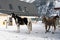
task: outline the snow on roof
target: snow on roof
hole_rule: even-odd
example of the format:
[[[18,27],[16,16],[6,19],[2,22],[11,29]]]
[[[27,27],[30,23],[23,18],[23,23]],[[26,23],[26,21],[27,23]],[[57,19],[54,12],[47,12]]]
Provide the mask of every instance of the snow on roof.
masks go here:
[[[51,16],[56,16],[58,14],[51,14]]]

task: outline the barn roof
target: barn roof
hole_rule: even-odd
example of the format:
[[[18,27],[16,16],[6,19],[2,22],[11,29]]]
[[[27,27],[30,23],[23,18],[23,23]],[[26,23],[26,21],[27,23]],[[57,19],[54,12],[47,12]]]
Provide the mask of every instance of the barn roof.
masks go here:
[[[21,16],[38,16],[38,14],[36,13],[38,13],[37,9],[33,4],[24,2],[17,0],[0,0],[0,12],[3,13],[9,14],[9,15],[13,12],[18,15]],[[23,11],[20,10],[21,8],[22,10]],[[9,6],[9,4],[10,4],[10,5]],[[19,6],[19,7],[18,8],[18,6]],[[11,8],[12,8],[12,9],[11,10]]]

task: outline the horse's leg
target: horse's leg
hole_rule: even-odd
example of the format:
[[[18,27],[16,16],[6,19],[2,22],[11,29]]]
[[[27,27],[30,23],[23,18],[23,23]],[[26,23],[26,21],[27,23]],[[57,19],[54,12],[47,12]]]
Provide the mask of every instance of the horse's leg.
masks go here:
[[[48,30],[49,33],[50,28],[50,24]]]
[[[55,23],[54,25],[54,32],[51,33],[55,34],[54,33],[56,29]]]
[[[20,32],[20,26],[21,25],[17,24],[17,32]]]
[[[45,23],[45,30],[46,32],[44,33],[47,33],[47,25]]]
[[[32,30],[32,23],[30,21],[27,25],[27,27],[29,31],[29,34]]]

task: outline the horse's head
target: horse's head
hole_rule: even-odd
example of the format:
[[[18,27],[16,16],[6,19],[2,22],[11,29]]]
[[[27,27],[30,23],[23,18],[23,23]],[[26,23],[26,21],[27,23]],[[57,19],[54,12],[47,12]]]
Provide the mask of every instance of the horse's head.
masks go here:
[[[44,15],[42,18],[42,23],[46,22],[47,19]]]
[[[57,15],[52,18],[56,19],[60,17],[59,16]]]
[[[57,18],[60,18],[58,17],[60,16],[56,15]]]
[[[11,17],[14,18],[15,16],[15,14],[13,13],[11,13]]]

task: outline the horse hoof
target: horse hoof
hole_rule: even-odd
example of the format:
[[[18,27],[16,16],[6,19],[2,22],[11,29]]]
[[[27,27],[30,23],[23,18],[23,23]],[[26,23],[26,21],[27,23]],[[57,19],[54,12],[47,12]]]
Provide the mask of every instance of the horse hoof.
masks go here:
[[[54,32],[51,33],[54,34]]]
[[[26,32],[27,34],[31,34],[28,32],[28,33]]]
[[[52,32],[48,30],[47,30],[47,32]]]
[[[45,33],[49,32],[48,29]]]

